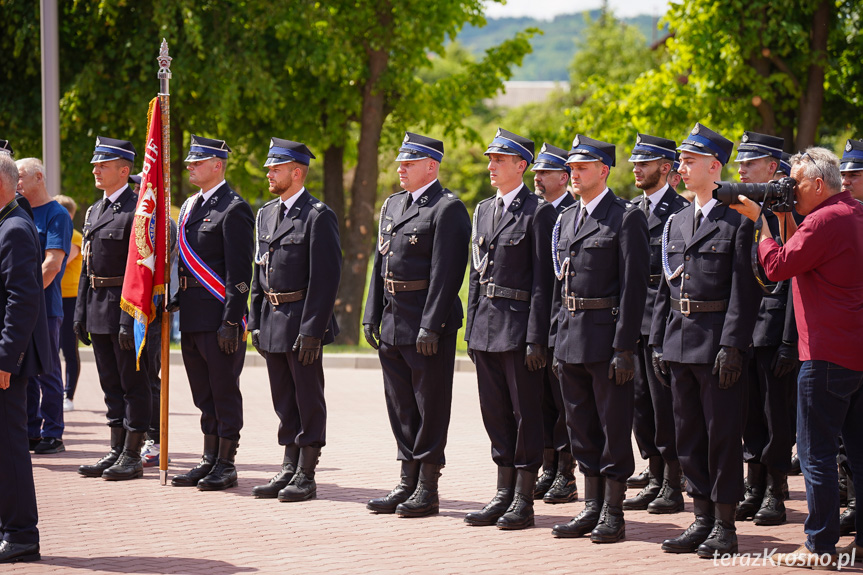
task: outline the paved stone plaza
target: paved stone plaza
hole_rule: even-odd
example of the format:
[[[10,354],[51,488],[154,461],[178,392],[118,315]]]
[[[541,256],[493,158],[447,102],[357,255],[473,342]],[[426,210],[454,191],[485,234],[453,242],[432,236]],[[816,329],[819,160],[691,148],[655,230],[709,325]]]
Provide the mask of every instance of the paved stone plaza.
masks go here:
[[[390,574],[437,573],[592,573],[663,574],[700,572],[779,573],[802,571],[768,566],[720,566],[692,555],[670,555],[660,551],[661,540],[676,535],[692,521],[691,504],[687,499],[686,513],[667,516],[627,511],[627,541],[611,545],[594,545],[587,539],[554,539],[550,527],[568,520],[582,509],[582,501],[561,505],[536,504],[536,528],[511,532],[463,524],[464,513],[480,508],[494,494],[495,474],[488,440],[481,422],[474,374],[464,368],[456,374],[447,466],[440,481],[441,513],[436,518],[412,519],[373,515],[364,508],[367,499],[387,493],[397,482],[399,469],[385,409],[380,369],[338,368],[335,356],[327,359],[328,441],[317,472],[318,499],[304,503],[283,503],[251,497],[252,486],[267,482],[281,464],[282,450],[276,442],[277,419],[272,408],[266,371],[253,351],[242,377],[246,419],[237,459],[239,487],[221,493],[159,486],[157,469],[147,469],[143,480],[112,482],[78,476],[77,466],[95,461],[106,452],[108,431],[104,423],[104,406],[93,361],[83,361],[75,411],[66,414],[66,453],[34,457],[43,559],[40,563],[1,566],[2,573],[127,573],[131,574],[354,573]],[[183,368],[174,364],[171,374],[171,474],[188,469],[199,460],[202,437]],[[806,515],[802,477],[791,477],[787,524],[779,527],[756,527],[750,522],[739,524],[740,552],[791,551],[803,541],[802,524]]]

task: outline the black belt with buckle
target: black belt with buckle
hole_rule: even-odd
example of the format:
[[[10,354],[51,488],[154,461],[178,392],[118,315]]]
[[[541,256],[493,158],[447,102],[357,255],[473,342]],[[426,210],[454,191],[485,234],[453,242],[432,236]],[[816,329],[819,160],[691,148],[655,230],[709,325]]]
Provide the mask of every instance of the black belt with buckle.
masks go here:
[[[270,303],[275,306],[285,303],[289,303],[299,301],[305,298],[307,291],[308,290],[304,289],[303,290],[281,293],[269,292],[265,292],[265,296]]]
[[[418,291],[426,289],[429,287],[429,280],[419,280],[403,281],[387,279],[385,281],[385,290],[391,294],[401,292]]]
[[[181,276],[178,278],[179,284],[179,289],[184,290],[195,287],[204,287],[195,277],[191,276]]]
[[[649,282],[648,282],[650,286],[655,286],[660,284],[662,278],[662,274],[653,274],[649,276]]]
[[[572,295],[568,295],[565,300],[566,307],[568,311],[589,310],[615,308],[619,307],[619,298],[616,296],[601,298],[582,298]]]
[[[101,277],[90,275],[89,278],[91,288],[114,287],[122,286],[124,281],[124,276],[112,277]]]
[[[501,298],[528,302],[530,299],[530,292],[525,290],[521,290],[497,285],[489,282],[485,287],[484,295],[489,298]]]
[[[725,311],[728,306],[727,300],[709,301],[698,301],[685,298],[678,300],[671,297],[671,310],[680,311],[685,317],[691,313],[700,312],[716,312]]]

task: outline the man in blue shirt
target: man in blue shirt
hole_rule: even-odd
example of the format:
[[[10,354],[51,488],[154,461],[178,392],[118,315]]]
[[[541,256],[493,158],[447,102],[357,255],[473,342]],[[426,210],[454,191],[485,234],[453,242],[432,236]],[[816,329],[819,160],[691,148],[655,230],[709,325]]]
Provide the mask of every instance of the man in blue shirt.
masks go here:
[[[63,317],[61,282],[67,258],[71,248],[72,222],[68,212],[49,196],[45,184],[44,169],[40,160],[33,158],[26,158],[16,162],[19,172],[18,190],[31,204],[43,254],[42,273],[51,348],[52,368],[37,376],[31,377],[27,391],[28,429],[31,450],[37,454],[51,454],[65,451],[62,439],[64,425],[62,405],[63,401],[63,385],[59,354],[59,332]]]

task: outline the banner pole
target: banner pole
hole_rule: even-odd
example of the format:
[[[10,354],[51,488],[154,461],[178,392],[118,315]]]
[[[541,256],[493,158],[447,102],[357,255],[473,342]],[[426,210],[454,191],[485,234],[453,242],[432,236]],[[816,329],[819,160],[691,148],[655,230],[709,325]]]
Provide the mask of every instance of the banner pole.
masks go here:
[[[159,476],[161,486],[167,485],[169,451],[169,402],[170,380],[170,353],[171,313],[166,309],[170,298],[171,258],[171,204],[170,137],[170,98],[169,83],[172,76],[170,69],[172,59],[169,55],[167,41],[163,38],[158,59],[159,67],[158,75],[160,82],[159,100],[161,108],[161,130],[162,142],[161,151],[164,197],[165,230],[163,252],[165,259],[163,310],[161,324],[161,384],[160,407],[160,453]]]

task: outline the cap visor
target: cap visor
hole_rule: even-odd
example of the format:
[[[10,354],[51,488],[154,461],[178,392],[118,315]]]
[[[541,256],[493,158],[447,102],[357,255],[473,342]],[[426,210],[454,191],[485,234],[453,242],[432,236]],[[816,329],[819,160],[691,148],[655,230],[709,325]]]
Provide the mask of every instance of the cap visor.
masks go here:
[[[574,154],[567,157],[566,164],[573,163],[597,162],[601,162],[600,159],[593,156],[582,154]]]
[[[217,156],[207,155],[203,155],[196,153],[190,153],[184,160],[185,163],[191,163],[198,162],[214,158]]]
[[[90,163],[99,163],[112,161],[122,159],[120,156],[112,155],[111,154],[95,153]]]
[[[743,150],[745,151],[739,151],[734,161],[739,162],[753,160],[762,158],[769,157],[769,155],[759,151]]]
[[[555,164],[542,162],[540,162],[533,165],[530,171],[566,171],[566,167]]]
[[[395,161],[397,162],[408,161],[413,161],[426,159],[430,159],[430,156],[413,151],[400,151]]]
[[[631,162],[649,162],[658,160],[663,158],[660,156],[650,155],[633,153],[628,161]]]
[[[840,164],[840,172],[847,171],[858,171],[863,170],[863,163],[859,162],[845,162]]]
[[[684,151],[706,156],[711,156],[716,157],[716,154],[707,148],[684,142],[677,149],[681,151]]]
[[[289,163],[296,160],[285,159],[281,158],[267,158],[263,166],[263,167],[267,167],[275,165],[279,165]]]

